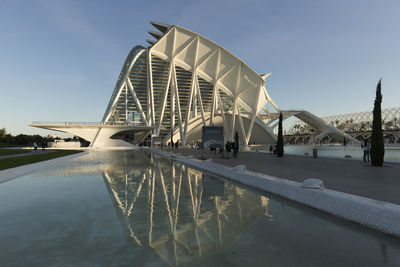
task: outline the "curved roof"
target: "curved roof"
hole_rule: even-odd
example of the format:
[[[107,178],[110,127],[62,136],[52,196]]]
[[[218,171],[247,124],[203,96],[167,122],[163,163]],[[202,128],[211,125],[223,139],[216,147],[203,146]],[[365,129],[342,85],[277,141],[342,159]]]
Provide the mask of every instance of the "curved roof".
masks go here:
[[[120,74],[118,77],[118,79],[113,91],[112,95],[108,104],[102,120],[103,122],[107,119],[106,118],[109,113],[110,109],[118,96],[118,92],[119,92],[124,79],[129,72],[134,62],[134,58],[145,49],[143,46],[138,45],[134,47],[133,47],[126,58],[121,70]]]
[[[237,100],[239,105],[249,112],[256,114],[270,101],[277,110],[278,108],[274,102],[269,97],[266,91],[264,79],[247,65],[227,50],[206,38],[198,34],[178,26],[172,26],[150,49],[148,54],[160,58],[193,73],[207,81],[221,90],[233,99]]]

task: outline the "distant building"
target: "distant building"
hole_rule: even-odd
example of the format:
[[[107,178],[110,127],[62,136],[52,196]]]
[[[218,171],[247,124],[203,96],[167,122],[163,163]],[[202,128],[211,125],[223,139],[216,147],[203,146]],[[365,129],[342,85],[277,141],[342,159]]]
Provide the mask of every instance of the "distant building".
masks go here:
[[[50,139],[61,139],[60,135],[56,134],[49,134],[47,137]]]
[[[331,125],[350,135],[354,138],[360,141],[370,138],[372,133],[372,122],[373,118],[372,111],[349,113],[324,117],[321,117],[326,123]],[[387,108],[382,110],[382,127],[386,144],[391,144],[400,143],[400,107],[396,107],[392,108]],[[298,144],[308,143],[312,139],[313,131],[313,127],[299,120],[294,122],[286,134],[285,138],[287,143]],[[326,136],[321,139],[321,143],[329,143],[338,142],[329,136]]]

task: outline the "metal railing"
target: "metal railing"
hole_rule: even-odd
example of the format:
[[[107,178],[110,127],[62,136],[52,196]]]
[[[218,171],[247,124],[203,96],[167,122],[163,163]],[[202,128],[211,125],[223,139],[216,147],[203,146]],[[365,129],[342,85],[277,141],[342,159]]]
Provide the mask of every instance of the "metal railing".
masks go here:
[[[147,126],[145,123],[141,122],[105,122],[107,123],[101,122],[83,122],[63,121],[34,121],[33,120],[32,125],[69,125],[88,126],[99,126],[103,125],[120,126]]]

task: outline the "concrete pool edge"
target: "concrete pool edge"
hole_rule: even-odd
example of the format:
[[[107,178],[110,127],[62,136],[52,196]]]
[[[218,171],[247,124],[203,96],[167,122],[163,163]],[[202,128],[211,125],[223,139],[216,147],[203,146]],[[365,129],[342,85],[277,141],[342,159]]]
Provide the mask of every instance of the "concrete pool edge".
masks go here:
[[[145,148],[143,149],[162,156],[229,179],[260,190],[275,194],[288,199],[339,217],[397,237],[400,237],[400,205],[375,200],[359,196],[328,189],[320,189],[302,188],[302,184],[297,182],[245,170],[241,170],[214,163],[211,161],[202,161],[189,156],[187,157],[153,148]]]
[[[20,166],[3,170],[0,171],[0,184],[14,179],[26,174],[42,169],[55,163],[59,161],[63,161],[72,159],[83,155],[84,154],[89,153],[85,151],[82,152],[78,153],[61,157],[59,157],[35,163]]]

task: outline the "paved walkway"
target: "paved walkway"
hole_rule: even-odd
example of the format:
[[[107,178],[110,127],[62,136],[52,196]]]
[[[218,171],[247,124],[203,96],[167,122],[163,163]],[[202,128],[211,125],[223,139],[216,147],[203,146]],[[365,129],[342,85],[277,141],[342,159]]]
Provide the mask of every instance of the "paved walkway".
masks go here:
[[[9,155],[0,156],[0,159],[15,157],[28,156],[32,155],[36,155],[48,153],[54,152],[54,150],[49,150],[47,149],[44,151],[38,149],[37,152],[34,152],[32,149],[30,152],[26,153],[19,154]]]
[[[336,159],[320,158],[314,159],[310,157],[286,155],[282,158],[263,153],[247,152],[240,152],[237,159],[218,158],[214,153],[205,150],[204,155],[207,158],[211,158],[213,162],[233,167],[240,164],[244,164],[248,170],[295,181],[300,182],[308,178],[317,178],[323,180],[324,184],[326,188],[339,191],[362,196],[382,201],[400,204],[400,164],[393,163],[387,164],[383,167],[373,167],[360,161],[340,159]],[[183,155],[192,155],[199,159],[201,155],[201,150],[197,149],[184,149],[174,149],[174,153],[180,153]]]

